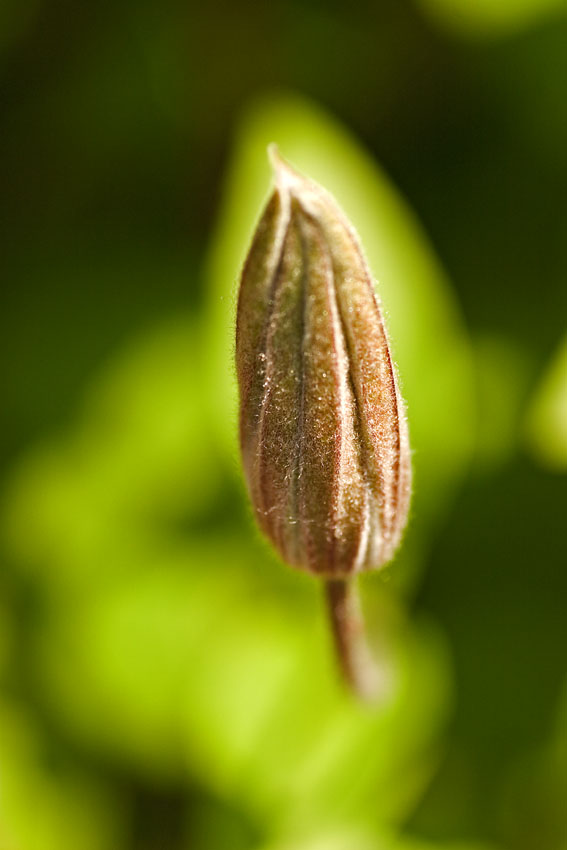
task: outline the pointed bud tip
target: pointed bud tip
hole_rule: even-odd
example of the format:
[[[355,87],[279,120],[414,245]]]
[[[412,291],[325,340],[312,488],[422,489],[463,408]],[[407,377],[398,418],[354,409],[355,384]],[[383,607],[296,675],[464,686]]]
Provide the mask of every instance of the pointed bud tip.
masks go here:
[[[269,160],[273,170],[276,184],[279,189],[283,191],[290,191],[293,187],[297,187],[301,181],[301,177],[282,156],[276,143],[270,143],[267,149]]]
[[[268,145],[267,150],[268,156],[270,163],[276,172],[281,161],[281,157],[277,143],[273,142]]]

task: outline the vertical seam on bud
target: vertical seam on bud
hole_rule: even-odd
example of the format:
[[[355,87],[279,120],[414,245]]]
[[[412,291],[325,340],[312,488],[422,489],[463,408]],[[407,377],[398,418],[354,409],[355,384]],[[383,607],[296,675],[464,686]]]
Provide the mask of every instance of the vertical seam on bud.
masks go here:
[[[350,384],[354,401],[354,429],[358,442],[364,499],[363,526],[361,531],[359,548],[353,566],[353,572],[359,572],[365,564],[370,541],[370,513],[371,489],[368,477],[367,459],[368,455],[368,449],[362,434],[361,415],[361,410],[352,375],[350,357],[348,357],[348,380]],[[339,317],[341,322],[347,355],[349,351],[347,339],[339,307],[338,309]]]
[[[387,505],[388,495],[387,481],[381,482],[381,489],[380,493],[383,548],[390,547],[395,531],[396,506],[398,502],[400,478],[400,416],[398,392],[388,338],[385,327],[380,306],[373,286],[371,278],[367,278],[371,293],[387,359],[389,383],[392,390],[394,428],[392,429],[395,435],[394,468],[390,485],[392,494],[391,503]]]
[[[372,454],[372,442],[363,425],[364,413],[364,401],[360,394],[359,389],[353,375],[353,351],[349,341],[345,320],[341,306],[341,300],[337,295],[335,286],[335,293],[338,315],[341,326],[341,331],[347,355],[348,369],[348,379],[351,385],[354,403],[355,432],[358,438],[361,469],[364,485],[365,505],[363,534],[361,534],[361,543],[353,569],[354,572],[360,571],[365,565],[370,542],[370,505],[373,500],[373,488],[369,480],[369,470]],[[383,480],[378,476],[377,479],[380,490],[377,500],[380,508],[383,501]],[[351,229],[347,228],[348,234],[357,249],[356,241],[352,236]],[[382,511],[380,511],[380,533],[383,538],[382,519]],[[364,262],[365,277],[368,282],[367,266]],[[333,261],[333,274],[334,276],[335,265]]]
[[[396,532],[396,525],[397,509],[399,502],[400,495],[401,473],[400,461],[401,449],[401,435],[400,406],[397,383],[395,375],[389,343],[386,333],[384,322],[377,304],[377,310],[382,333],[385,339],[389,370],[390,374],[390,382],[394,402],[395,432],[395,441],[394,464],[392,487],[392,499],[389,511],[388,522],[390,526],[388,543],[391,548]]]
[[[300,560],[301,543],[306,541],[300,541],[301,529],[305,528],[304,517],[301,513],[301,501],[299,497],[300,480],[302,475],[305,426],[305,395],[306,387],[305,360],[307,293],[308,268],[307,253],[304,234],[301,224],[301,217],[297,215],[299,237],[301,248],[302,266],[300,282],[302,302],[301,306],[300,355],[300,400],[297,424],[296,453],[292,491],[295,509],[292,516],[298,517],[294,524],[295,533],[294,537],[295,557]],[[292,215],[293,213],[293,205],[298,203],[292,200]]]
[[[380,479],[380,491],[378,500],[380,511],[381,548],[384,549],[384,544],[391,545],[396,534],[396,509],[400,502],[401,476],[400,454],[401,446],[401,437],[400,433],[401,425],[400,398],[387,334],[380,304],[375,290],[374,281],[355,230],[326,190],[315,186],[316,194],[328,196],[334,208],[334,213],[343,226],[358,257],[370,292],[385,350],[387,354],[387,361],[390,385],[394,402],[392,413],[395,425],[396,445],[394,453],[395,459],[391,485],[393,498],[386,512],[386,493],[385,482]],[[355,391],[355,396],[359,418],[362,423],[359,395]],[[366,451],[368,441],[372,445],[372,440],[361,439]],[[347,351],[352,354],[347,343]],[[348,338],[345,331],[345,343]],[[356,384],[353,380],[353,385],[356,390]],[[366,454],[367,460],[371,452]],[[348,363],[352,362],[351,355]],[[366,473],[366,463],[364,467]]]
[[[380,305],[370,276],[367,280],[370,287],[378,322],[386,351],[389,374],[389,383],[392,390],[395,441],[394,462],[394,467],[391,485],[392,495],[391,503],[386,513],[386,490],[382,487],[382,520],[386,525],[383,530],[383,541],[386,545],[387,551],[392,545],[396,531],[396,525],[397,507],[399,502],[401,478],[400,458],[401,440],[400,430],[401,426],[400,401],[395,372],[390,349],[390,345]],[[359,255],[364,260],[360,247],[356,245]]]
[[[256,238],[259,230],[265,222],[265,218],[270,210],[276,194],[272,194],[264,210],[256,233],[244,262],[243,268],[241,274],[241,281],[245,280],[250,268],[256,244]],[[245,291],[241,284],[239,292],[236,317],[237,333],[237,344],[241,333],[241,318],[243,307]],[[252,375],[249,375],[247,385],[241,386],[240,390],[243,408],[248,399],[250,390],[250,386],[253,382]],[[272,275],[272,280],[277,270],[278,264],[281,258],[283,243],[282,239],[279,252],[280,258],[276,261]],[[274,250],[274,255],[278,254],[278,250]],[[261,340],[264,341],[264,335]]]
[[[370,541],[370,503],[372,499],[372,488],[370,484],[368,475],[369,457],[368,441],[364,434],[364,430],[362,426],[362,418],[363,408],[352,373],[352,352],[350,347],[343,317],[338,297],[336,298],[338,315],[341,326],[341,330],[348,362],[348,380],[351,386],[354,403],[354,432],[358,440],[361,473],[364,485],[364,526],[361,533],[360,546],[353,567],[353,573],[361,570],[365,562]]]
[[[265,438],[264,438],[266,409],[271,393],[272,382],[271,381],[270,370],[273,366],[273,359],[269,358],[267,347],[267,342],[270,326],[273,320],[275,305],[275,295],[281,275],[283,263],[284,248],[290,231],[291,219],[289,197],[285,196],[287,203],[283,203],[284,199],[280,191],[280,197],[282,201],[282,224],[279,230],[281,238],[278,255],[269,289],[269,300],[264,327],[262,333],[262,343],[259,351],[266,352],[266,362],[264,376],[264,391],[259,412],[257,438],[257,457],[256,461],[259,480],[260,484],[257,495],[260,502],[260,508],[263,524],[271,524],[271,518],[265,504],[265,489],[262,485],[264,461]]]
[[[396,446],[393,478],[391,486],[394,497],[391,504],[387,506],[387,490],[386,483],[379,475],[378,480],[379,489],[378,500],[380,516],[381,549],[382,553],[390,547],[395,531],[395,509],[399,501],[400,469],[399,457],[400,449],[400,416],[398,391],[389,344],[381,309],[375,290],[373,278],[355,232],[337,208],[337,213],[359,258],[366,283],[370,293],[387,357],[387,363],[390,385],[393,390],[394,407],[393,411]],[[369,494],[371,490],[367,477],[367,470],[372,452],[368,450],[368,443],[371,447],[373,443],[365,433],[365,429],[361,427],[361,443],[364,455],[363,471]],[[356,381],[352,380],[357,410],[357,422],[362,423],[363,403],[357,391]],[[345,341],[349,357],[349,364],[352,364],[352,352],[348,344],[348,337],[345,331]],[[344,331],[344,319],[341,312],[341,317]]]
[[[360,419],[357,399],[353,390],[350,366],[349,351],[338,301],[332,252],[327,242],[325,231],[314,216],[304,210],[304,215],[314,226],[319,235],[329,260],[329,276],[325,290],[333,332],[332,336],[335,383],[340,414],[335,441],[335,449],[332,504],[333,520],[332,527],[337,528],[338,506],[341,494],[340,488],[341,482],[340,472],[344,461],[345,438],[345,422],[349,414],[345,389],[347,384],[351,387],[354,404],[354,413],[357,423]],[[359,428],[355,427],[353,431],[357,442],[357,450],[364,486],[364,521],[360,532],[358,549],[349,571],[355,572],[359,570],[367,547],[369,534],[368,485],[364,466]],[[335,533],[330,540],[329,555],[329,573],[334,574],[336,561],[337,538]],[[348,366],[344,366],[345,358],[340,358],[339,345],[343,346]]]
[[[330,299],[329,290],[333,290],[332,263],[327,244],[314,217],[306,210],[302,208],[300,219],[303,225],[300,229],[304,260],[307,267],[304,276],[303,308],[302,365],[301,427],[299,432],[301,444],[300,453],[300,476],[303,470],[304,458],[303,454],[305,427],[304,409],[306,374],[306,365],[305,348],[307,341],[307,324],[309,265],[308,254],[305,247],[305,222],[309,223],[319,235],[320,241],[328,257],[331,277],[331,282],[327,281],[325,291],[334,330],[336,330],[332,304]],[[333,520],[336,520],[337,513],[338,479],[336,474],[337,460],[337,446],[341,447],[343,431],[344,401],[339,378],[335,382],[340,409],[340,417],[335,440],[334,474],[332,478],[332,487],[331,508]],[[313,545],[310,535],[310,529],[302,513],[303,539],[306,557],[309,563],[316,563],[321,561],[321,552],[313,553]],[[335,547],[336,539],[334,535],[328,539],[327,557],[325,559],[329,568],[329,573],[333,571],[336,556]],[[334,363],[333,374],[337,377],[340,366],[333,333],[332,337],[333,345],[333,359]],[[336,528],[336,521],[331,521],[330,528]]]
[[[390,348],[390,344],[384,321],[381,304],[377,296],[373,278],[358,238],[349,222],[344,217],[341,210],[337,211],[344,224],[364,269],[367,283],[370,290],[377,318],[387,355],[389,372],[389,382],[393,391],[396,446],[392,487],[393,498],[387,519],[390,526],[388,533],[388,543],[391,548],[396,533],[395,520],[400,499],[401,477],[401,466],[400,462],[401,448],[401,432],[402,422],[401,401]],[[384,520],[385,494],[382,487],[382,521]],[[386,529],[383,529],[383,539],[385,535]]]
[[[321,232],[321,240],[325,247],[329,262],[329,276],[325,290],[332,328],[332,345],[334,365],[333,372],[339,410],[338,425],[335,437],[334,472],[332,483],[332,494],[331,507],[333,519],[331,526],[333,530],[337,528],[338,505],[340,497],[340,471],[343,459],[345,433],[346,403],[343,378],[341,374],[341,363],[337,344],[342,335],[336,299],[334,273],[331,252],[322,232],[314,218],[310,217],[314,224],[316,229]],[[329,555],[329,572],[334,572],[336,562],[337,536],[334,532],[330,540]]]

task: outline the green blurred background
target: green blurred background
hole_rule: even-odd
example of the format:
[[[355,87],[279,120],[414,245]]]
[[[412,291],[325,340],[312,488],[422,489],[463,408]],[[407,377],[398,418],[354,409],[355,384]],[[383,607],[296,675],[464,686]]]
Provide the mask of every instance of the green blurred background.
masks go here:
[[[561,0],[389,0],[348,4],[319,0],[262,4],[165,2],[79,3],[68,0],[3,0],[0,9],[0,229],[1,297],[0,850],[558,850],[567,846],[567,692],[565,678],[567,383],[567,17]],[[271,181],[264,146],[277,141],[285,157],[333,191],[361,234],[386,309],[409,412],[415,466],[415,496],[407,539],[391,567],[360,582],[371,640],[384,675],[384,699],[374,708],[357,705],[338,683],[317,582],[280,564],[253,527],[237,457],[232,327],[239,266]]]

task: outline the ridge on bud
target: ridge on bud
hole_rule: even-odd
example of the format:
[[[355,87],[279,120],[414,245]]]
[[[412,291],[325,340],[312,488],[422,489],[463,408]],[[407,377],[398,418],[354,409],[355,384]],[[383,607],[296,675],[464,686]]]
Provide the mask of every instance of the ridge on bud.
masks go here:
[[[287,563],[331,579],[345,579],[360,571],[380,567],[392,558],[406,523],[410,498],[411,470],[407,423],[383,317],[370,272],[353,228],[328,192],[287,165],[272,144],[269,150],[275,173],[275,188],[259,221],[242,273],[237,313],[236,362],[240,396],[240,442],[247,486],[259,525]]]

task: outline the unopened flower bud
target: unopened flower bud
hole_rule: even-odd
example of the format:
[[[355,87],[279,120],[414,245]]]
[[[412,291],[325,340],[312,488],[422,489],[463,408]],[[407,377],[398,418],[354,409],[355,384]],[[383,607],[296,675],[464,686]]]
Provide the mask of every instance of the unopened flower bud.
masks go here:
[[[411,474],[407,424],[382,313],[370,272],[353,228],[328,192],[288,166],[272,145],[270,150],[277,184],[259,222],[242,274],[237,316],[236,359],[240,396],[240,436],[243,464],[249,492],[259,525],[287,563],[335,580],[381,566],[392,558],[407,520]]]

